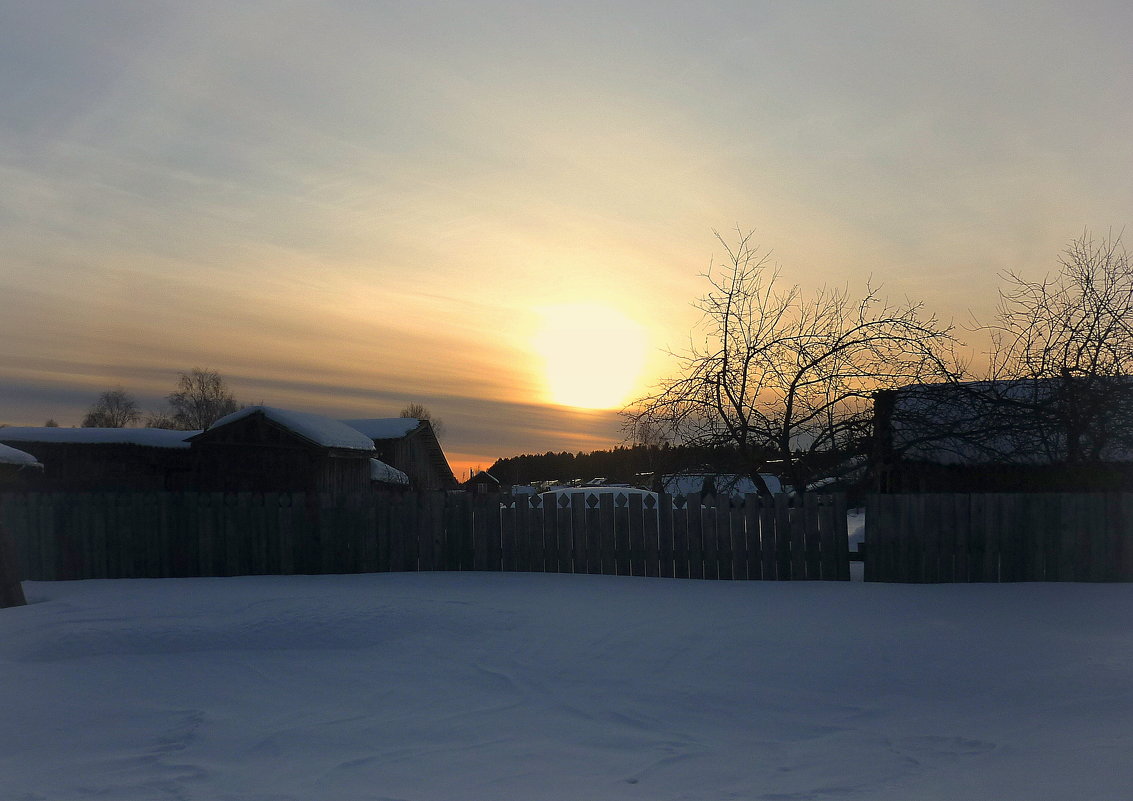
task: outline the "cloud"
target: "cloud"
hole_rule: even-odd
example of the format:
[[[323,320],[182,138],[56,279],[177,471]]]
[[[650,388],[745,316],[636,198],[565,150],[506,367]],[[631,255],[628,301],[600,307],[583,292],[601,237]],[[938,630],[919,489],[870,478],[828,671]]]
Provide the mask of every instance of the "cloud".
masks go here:
[[[572,449],[618,435],[612,418],[574,416],[543,405],[543,379],[530,343],[535,306],[601,300],[646,326],[652,347],[681,346],[696,317],[687,306],[716,247],[710,230],[756,227],[792,282],[860,284],[868,273],[894,293],[921,297],[946,316],[988,309],[1000,269],[1044,270],[1081,227],[1123,227],[1133,213],[1129,192],[1132,52],[1125,41],[1133,16],[1128,4],[1098,2],[1072,8],[1059,3],[653,4],[150,3],[13,4],[0,31],[0,238],[0,417],[42,417],[34,404],[76,397],[106,382],[126,383],[159,400],[177,369],[217,367],[251,398],[329,409],[422,399],[442,407],[460,452],[496,454],[495,448]],[[670,367],[655,356],[645,382]]]

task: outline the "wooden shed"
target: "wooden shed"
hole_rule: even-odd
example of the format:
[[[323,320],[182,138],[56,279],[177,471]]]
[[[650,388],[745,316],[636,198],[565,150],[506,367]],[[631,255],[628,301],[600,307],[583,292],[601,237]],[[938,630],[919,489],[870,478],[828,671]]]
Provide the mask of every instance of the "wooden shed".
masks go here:
[[[347,419],[341,422],[361,433],[370,440],[376,451],[375,457],[407,475],[413,489],[456,489],[458,484],[434,431],[429,421],[411,418]]]
[[[255,491],[320,492],[338,494],[370,491],[373,459],[376,455],[373,443],[357,431],[337,421],[320,415],[265,406],[250,406],[220,419],[212,427],[190,438],[195,471],[194,488],[204,491]]]
[[[874,441],[871,461],[876,490],[883,492],[1028,492],[1133,490],[1133,383],[1110,385],[1105,392],[1071,408],[1065,383],[1056,380],[992,381],[910,386],[874,394]]]
[[[49,491],[144,491],[188,489],[193,476],[192,458],[186,438],[195,432],[159,429],[26,427],[0,427],[0,443],[32,454],[43,466],[42,477],[28,484],[27,488]]]
[[[466,491],[478,494],[499,493],[503,491],[500,481],[489,473],[485,471],[480,471],[459,486]]]

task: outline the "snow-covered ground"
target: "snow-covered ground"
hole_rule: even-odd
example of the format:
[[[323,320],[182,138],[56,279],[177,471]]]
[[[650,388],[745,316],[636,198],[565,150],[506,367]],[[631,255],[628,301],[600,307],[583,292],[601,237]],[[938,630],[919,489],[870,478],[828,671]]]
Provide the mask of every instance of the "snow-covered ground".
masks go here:
[[[898,586],[855,583],[749,583],[559,575],[453,573],[27,583],[30,606],[0,611],[0,800],[81,799],[373,800],[698,799],[1075,800],[1128,798],[1133,775],[1133,586],[1060,584]]]

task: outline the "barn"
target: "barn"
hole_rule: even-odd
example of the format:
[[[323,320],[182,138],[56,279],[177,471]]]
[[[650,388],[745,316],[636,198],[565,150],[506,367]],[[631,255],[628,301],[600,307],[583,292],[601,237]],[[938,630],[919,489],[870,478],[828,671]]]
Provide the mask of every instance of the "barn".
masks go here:
[[[305,492],[344,494],[371,490],[372,470],[371,460],[376,456],[373,443],[359,432],[340,422],[320,415],[266,406],[249,406],[218,420],[208,429],[189,437],[195,472],[194,487],[202,491]]]
[[[370,440],[376,452],[376,458],[408,476],[411,486],[417,489],[454,489],[459,486],[429,420],[411,418],[346,419],[341,422],[362,434]]]
[[[1103,392],[1084,391],[1082,386],[1055,379],[913,385],[874,394],[874,440],[871,460],[876,490],[883,492],[1029,492],[1133,490],[1133,384],[1124,381],[1107,383]]]
[[[37,489],[57,491],[143,491],[188,489],[193,477],[192,459],[186,438],[196,432],[176,431],[160,429],[27,427],[0,427],[0,444],[30,453],[44,466],[42,478],[34,483]]]

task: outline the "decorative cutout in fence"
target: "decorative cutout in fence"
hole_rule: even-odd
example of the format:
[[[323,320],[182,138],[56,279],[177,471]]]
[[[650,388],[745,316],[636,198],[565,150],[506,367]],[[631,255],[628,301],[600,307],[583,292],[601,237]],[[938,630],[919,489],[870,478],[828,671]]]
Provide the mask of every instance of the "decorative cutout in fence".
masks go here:
[[[720,579],[808,580],[849,580],[845,500],[842,495],[806,496],[800,503],[783,496],[762,499],[754,494],[738,504],[703,505],[698,495],[678,499],[612,492],[577,493],[545,505],[536,499],[435,492],[312,498],[303,494],[123,493],[33,493],[0,495],[0,518],[10,529],[21,557],[23,578],[31,580],[452,570],[524,571]]]

